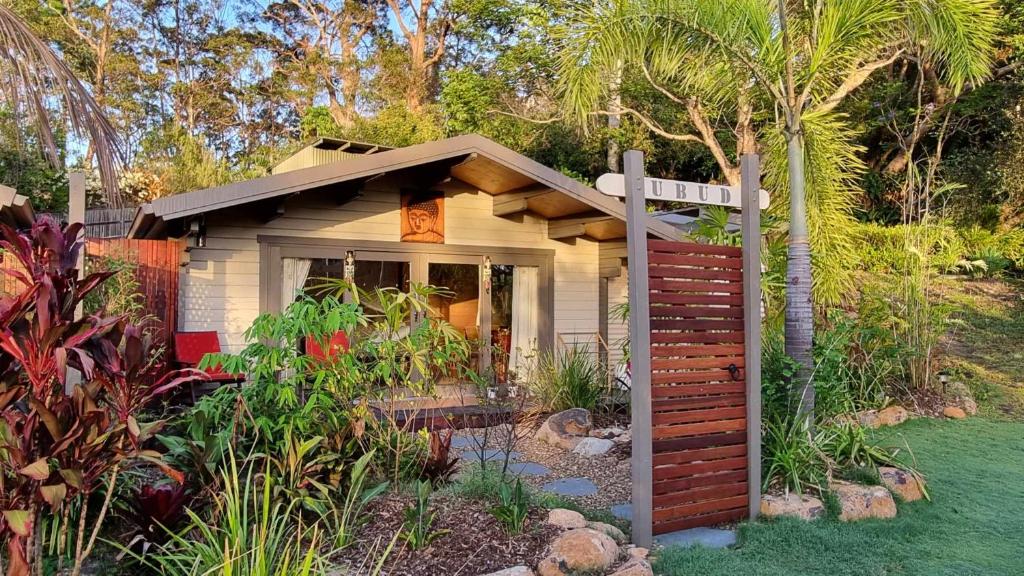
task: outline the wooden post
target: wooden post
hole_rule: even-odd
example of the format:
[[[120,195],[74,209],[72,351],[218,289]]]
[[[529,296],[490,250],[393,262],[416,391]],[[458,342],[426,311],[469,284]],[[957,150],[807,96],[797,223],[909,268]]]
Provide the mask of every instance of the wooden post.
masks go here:
[[[635,149],[624,153],[624,165],[626,201],[628,273],[628,289],[630,312],[632,444],[631,470],[632,476],[632,539],[636,545],[649,548],[653,543],[653,479],[651,377],[648,256],[643,154]]]
[[[85,174],[81,172],[72,172],[68,174],[69,187],[68,224],[81,223],[83,227],[79,235],[79,240],[83,243],[79,252],[77,266],[79,279],[83,279],[85,275],[86,245],[85,247],[86,238],[84,229],[86,209],[86,197]],[[65,383],[65,392],[70,395],[76,385],[82,381],[82,375],[76,370],[69,367]],[[74,316],[76,320],[82,318],[84,314],[84,304],[80,301],[76,307]]]
[[[741,188],[742,256],[744,295],[744,315],[746,386],[749,514],[752,519],[757,517],[760,509],[761,465],[761,290],[760,282],[761,272],[760,250],[761,244],[759,195],[760,191],[760,159],[755,153],[741,156]]]

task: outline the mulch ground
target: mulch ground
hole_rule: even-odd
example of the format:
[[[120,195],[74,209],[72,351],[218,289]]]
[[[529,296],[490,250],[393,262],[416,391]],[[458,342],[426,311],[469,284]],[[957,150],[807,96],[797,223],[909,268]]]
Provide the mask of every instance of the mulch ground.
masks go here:
[[[382,574],[389,576],[477,576],[519,565],[535,566],[546,554],[548,545],[558,530],[544,522],[546,511],[533,511],[527,521],[523,534],[508,536],[500,524],[487,510],[487,504],[436,492],[431,501],[431,510],[436,512],[433,529],[448,532],[434,540],[428,548],[417,551],[410,550],[403,539],[399,539],[384,565]],[[389,493],[378,498],[368,506],[370,520],[362,529],[356,542],[343,551],[335,560],[348,565],[353,574],[371,573],[372,568],[364,565],[366,557],[376,558],[402,528],[405,510],[415,499],[410,495]]]

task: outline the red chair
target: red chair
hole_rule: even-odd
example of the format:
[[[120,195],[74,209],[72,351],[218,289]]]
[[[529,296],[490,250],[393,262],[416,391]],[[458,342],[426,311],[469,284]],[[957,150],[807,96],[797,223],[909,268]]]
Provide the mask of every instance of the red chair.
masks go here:
[[[174,360],[182,367],[197,368],[205,355],[209,353],[220,353],[219,334],[215,331],[204,331],[200,332],[174,332]],[[228,384],[237,384],[245,381],[245,374],[233,374],[222,371],[220,365],[205,368],[209,381],[217,385]],[[192,391],[193,403],[195,400],[195,391],[193,387]]]
[[[325,352],[315,337],[311,336],[307,336],[305,340],[305,346],[306,354],[315,359],[321,361],[325,361],[339,352],[347,352],[351,346],[346,332],[342,331],[337,331],[331,338],[328,347],[328,351]]]

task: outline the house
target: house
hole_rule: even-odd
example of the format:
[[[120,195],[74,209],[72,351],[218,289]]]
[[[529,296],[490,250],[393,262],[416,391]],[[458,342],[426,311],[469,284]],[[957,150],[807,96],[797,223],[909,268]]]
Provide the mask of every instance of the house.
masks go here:
[[[413,281],[449,287],[455,296],[435,303],[439,314],[473,338],[504,347],[516,367],[526,350],[552,350],[558,345],[585,345],[604,354],[604,345],[623,335],[624,325],[608,326],[609,307],[625,299],[625,204],[479,135],[467,135],[396,149],[323,138],[281,163],[266,177],[160,199],[140,207],[127,235],[140,239],[184,238],[188,253],[181,270],[178,330],[185,331],[218,330],[223,350],[238,351],[243,345],[243,333],[260,312],[277,312],[317,278],[351,276],[362,289],[387,286],[406,288]],[[649,218],[648,231],[653,238],[679,238],[678,231],[666,223]]]

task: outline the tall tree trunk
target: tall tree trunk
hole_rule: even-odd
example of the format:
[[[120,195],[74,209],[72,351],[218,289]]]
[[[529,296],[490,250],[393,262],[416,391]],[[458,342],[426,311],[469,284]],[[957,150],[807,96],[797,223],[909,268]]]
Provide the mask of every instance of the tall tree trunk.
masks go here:
[[[607,120],[607,126],[609,130],[609,138],[607,144],[607,165],[610,172],[617,173],[620,171],[620,162],[621,152],[619,144],[617,140],[617,132],[621,124],[621,117],[619,113],[622,105],[621,98],[622,64],[621,60],[612,79],[611,93],[609,100],[609,110],[613,114],[609,114]]]
[[[792,392],[797,403],[797,416],[806,419],[809,424],[813,424],[815,393],[812,379],[813,363],[812,345],[813,341],[813,312],[811,266],[806,204],[804,164],[804,142],[802,132],[787,130],[787,142],[788,170],[790,185],[790,222],[788,251],[785,323],[785,352],[799,365],[790,382]]]

